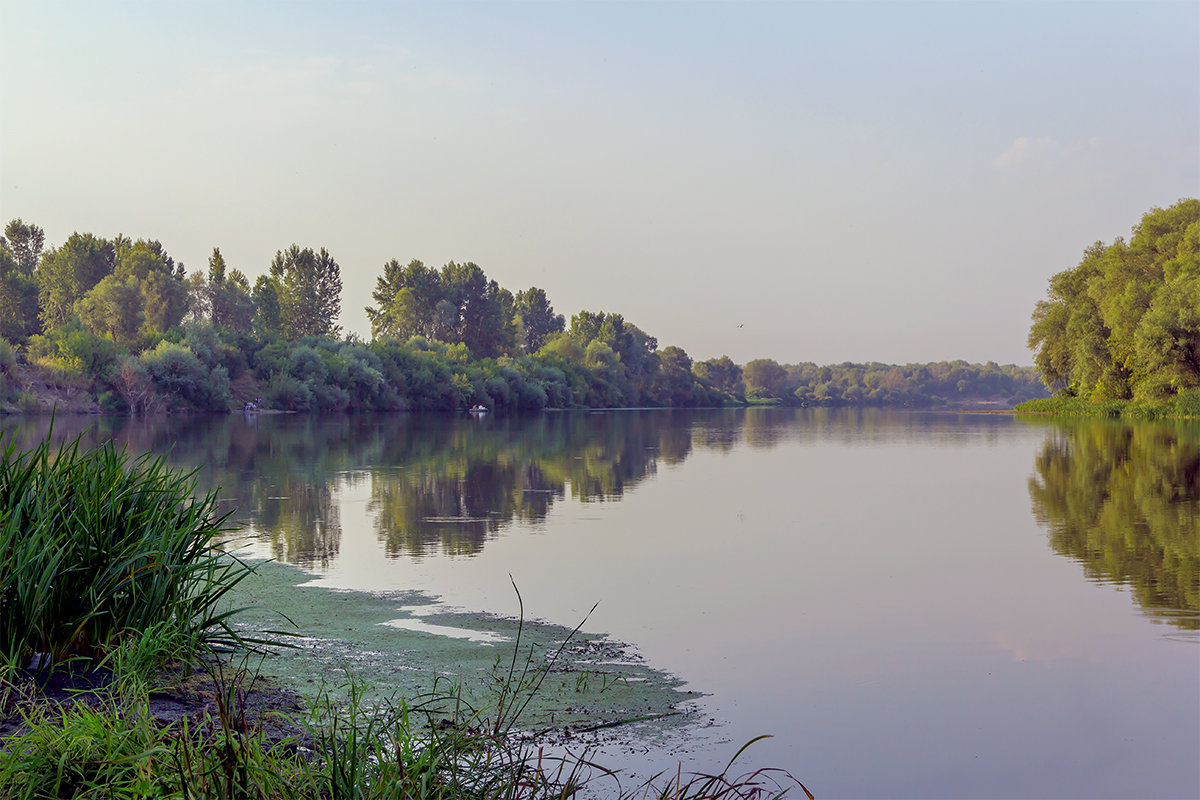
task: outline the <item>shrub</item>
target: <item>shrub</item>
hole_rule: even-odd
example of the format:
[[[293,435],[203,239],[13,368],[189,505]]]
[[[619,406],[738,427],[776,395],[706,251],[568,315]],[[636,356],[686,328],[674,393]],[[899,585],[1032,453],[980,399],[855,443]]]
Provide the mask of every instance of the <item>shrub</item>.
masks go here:
[[[1195,387],[1178,392],[1174,399],[1173,405],[1175,414],[1179,416],[1200,417],[1200,387]]]
[[[0,481],[0,671],[10,671],[24,665],[34,653],[46,653],[52,666],[77,656],[92,659],[104,656],[125,638],[166,623],[184,635],[189,648],[197,649],[241,642],[226,622],[230,612],[218,612],[221,599],[250,569],[223,553],[218,538],[227,515],[219,515],[214,491],[195,500],[195,475],[171,472],[161,459],[146,455],[133,460],[109,441],[91,450],[82,450],[79,437],[60,448],[50,445],[52,433],[32,450],[19,452],[12,437],[3,446]]]
[[[163,393],[180,397],[196,408],[207,410],[229,410],[232,399],[227,372],[221,366],[210,370],[186,347],[163,340],[155,350],[142,354],[141,360],[154,383]]]
[[[0,375],[6,375],[11,376],[15,374],[16,364],[16,355],[14,350],[7,340],[0,339]]]
[[[273,408],[289,410],[304,411],[313,410],[316,406],[316,398],[308,385],[287,374],[277,374],[266,387],[265,398],[268,405]]]

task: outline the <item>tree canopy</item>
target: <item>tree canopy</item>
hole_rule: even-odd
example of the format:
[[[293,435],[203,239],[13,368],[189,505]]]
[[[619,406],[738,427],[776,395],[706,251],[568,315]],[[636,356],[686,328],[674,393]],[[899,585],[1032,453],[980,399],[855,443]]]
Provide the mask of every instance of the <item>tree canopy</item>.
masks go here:
[[[1200,385],[1200,200],[1185,199],[1166,209],[1153,208],[1144,215],[1128,243],[1120,237],[1107,247],[1100,241],[1087,248],[1078,266],[1050,278],[1049,297],[1036,305],[1028,341],[1047,386],[1064,394],[1094,401],[1129,400],[1159,401]]]

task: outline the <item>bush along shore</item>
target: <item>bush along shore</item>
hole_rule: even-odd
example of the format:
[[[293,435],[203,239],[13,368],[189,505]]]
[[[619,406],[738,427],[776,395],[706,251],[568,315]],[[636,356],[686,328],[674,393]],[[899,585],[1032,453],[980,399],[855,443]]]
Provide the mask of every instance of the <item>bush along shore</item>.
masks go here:
[[[314,337],[264,344],[201,324],[187,324],[136,357],[123,352],[106,339],[78,329],[57,341],[57,356],[35,356],[46,343],[21,351],[0,339],[0,413],[91,413],[140,414],[237,411],[251,403],[256,410],[328,413],[370,411],[454,412],[481,405],[498,412],[529,412],[548,408],[735,407],[748,405],[1008,409],[1018,402],[1047,395],[1033,368],[959,361],[922,364],[782,364],[760,358],[740,367],[727,357],[669,367],[671,350],[649,354],[654,369],[638,376],[619,357],[600,364],[566,338],[534,355],[477,360],[465,347],[419,338],[365,343]]]
[[[215,492],[197,497],[195,475],[172,472],[158,458],[129,456],[109,443],[85,450],[78,441],[20,451],[8,438],[0,471],[0,796],[15,798],[511,798],[570,797],[582,790],[604,796],[677,798],[776,797],[809,790],[787,772],[766,769],[740,775],[732,772],[739,750],[724,771],[711,775],[669,775],[624,789],[613,773],[582,758],[548,755],[521,725],[522,715],[572,638],[568,635],[548,658],[520,657],[520,636],[485,705],[470,701],[460,687],[445,685],[413,697],[368,702],[364,687],[351,673],[338,693],[322,690],[308,699],[274,684],[255,667],[266,650],[287,646],[293,631],[246,632],[228,598],[255,570],[226,551]]]
[[[1150,401],[1118,400],[1092,401],[1070,396],[1059,396],[1030,400],[1016,406],[1015,412],[1025,414],[1042,414],[1062,416],[1126,418],[1133,419],[1185,418],[1200,418],[1200,387],[1180,391],[1168,400]]]

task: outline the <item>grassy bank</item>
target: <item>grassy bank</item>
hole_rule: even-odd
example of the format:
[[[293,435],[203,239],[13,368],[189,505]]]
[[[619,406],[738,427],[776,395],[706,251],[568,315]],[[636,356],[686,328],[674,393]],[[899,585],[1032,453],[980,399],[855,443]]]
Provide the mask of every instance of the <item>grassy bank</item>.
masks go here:
[[[1056,415],[1061,416],[1125,418],[1136,419],[1183,418],[1200,418],[1200,387],[1178,392],[1171,400],[1154,403],[1117,400],[1095,402],[1073,397],[1054,397],[1029,400],[1018,405],[1014,408],[1015,413]]]
[[[322,686],[307,700],[266,684],[257,666],[274,633],[245,627],[229,598],[255,569],[231,556],[222,546],[224,516],[217,514],[215,493],[196,498],[194,476],[171,472],[159,458],[130,456],[108,444],[85,450],[78,439],[60,448],[46,441],[26,451],[0,440],[0,737],[0,796],[8,798],[565,798],[586,789],[592,796],[681,798],[776,797],[803,786],[784,771],[761,770],[735,777],[731,765],[713,775],[680,775],[624,788],[613,773],[580,757],[553,757],[527,729],[526,716],[534,697],[562,675],[558,665],[575,634],[560,638],[557,649],[527,646],[518,622],[510,658],[498,659],[486,704],[459,685],[437,681],[429,691],[391,698],[372,696],[348,669],[337,686]]]

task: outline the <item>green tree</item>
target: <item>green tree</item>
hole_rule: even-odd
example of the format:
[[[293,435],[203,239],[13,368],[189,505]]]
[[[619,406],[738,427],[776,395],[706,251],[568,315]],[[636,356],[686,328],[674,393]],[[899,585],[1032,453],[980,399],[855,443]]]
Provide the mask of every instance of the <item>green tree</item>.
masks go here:
[[[1194,303],[1190,280],[1200,269],[1200,200],[1188,199],[1166,209],[1153,209],[1144,215],[1128,244],[1119,238],[1107,247],[1099,241],[1086,250],[1082,261],[1075,268],[1057,274],[1050,279],[1049,299],[1037,303],[1028,341],[1048,387],[1095,401],[1133,398],[1162,399],[1194,384],[1192,354],[1196,349],[1191,309]]]
[[[334,323],[340,313],[340,297],[342,286],[339,266],[325,248],[315,251],[310,248],[302,249],[294,244],[285,251],[278,251],[270,267],[270,276],[276,283],[281,331],[286,338],[295,339],[307,336],[336,336],[341,327]]]
[[[27,278],[32,276],[40,261],[45,239],[44,231],[36,225],[24,223],[22,219],[16,218],[8,223],[5,229],[4,236],[0,238],[0,249],[5,249],[13,255],[17,271]]]
[[[443,341],[465,344],[476,357],[484,358],[495,357],[510,352],[516,340],[516,326],[510,315],[506,315],[503,291],[496,281],[488,279],[482,269],[473,262],[458,263],[450,262],[442,269],[441,280],[445,300],[453,307],[452,325],[441,337]]]
[[[238,333],[247,333],[251,331],[255,308],[250,285],[246,276],[237,269],[229,270],[219,248],[214,248],[208,264],[207,282],[198,275],[194,276],[193,302],[201,307],[195,318],[207,320],[215,327],[222,327]]]
[[[786,394],[784,383],[788,377],[787,370],[772,359],[756,359],[747,363],[742,371],[742,377],[746,387],[747,393],[765,397],[782,398]]]
[[[124,347],[132,347],[138,340],[144,321],[144,300],[139,282],[136,277],[130,275],[123,278],[113,274],[106,277],[76,304],[77,313],[81,322],[86,329],[97,335],[107,335]]]
[[[711,359],[693,364],[693,370],[697,376],[706,381],[717,390],[734,395],[738,395],[744,393],[744,386],[742,380],[742,369],[727,356],[723,355],[719,358]]]
[[[260,338],[266,339],[283,336],[283,326],[280,296],[280,281],[268,275],[260,275],[255,283],[252,296],[254,307],[253,327],[256,333]]]
[[[372,327],[372,338],[394,337],[404,341],[416,335],[431,339],[436,338],[435,311],[437,304],[443,299],[440,276],[437,271],[426,267],[420,260],[413,260],[405,267],[393,258],[385,264],[372,297],[378,306],[366,308]]]
[[[1157,292],[1147,313],[1142,317],[1136,330],[1134,352],[1145,376],[1139,385],[1138,396],[1148,399],[1160,399],[1200,385],[1200,274],[1179,274]]]
[[[24,344],[29,338],[41,332],[38,301],[38,285],[35,279],[23,272],[6,241],[0,238],[0,338],[15,344]]]
[[[38,267],[39,301],[43,326],[48,328],[62,324],[74,313],[74,304],[115,268],[115,251],[112,243],[89,234],[74,233],[58,248],[50,248],[43,257]]]
[[[522,350],[527,353],[534,353],[540,350],[550,335],[564,332],[565,322],[563,315],[555,314],[544,290],[536,287],[532,287],[518,293],[515,298],[514,309],[517,321],[519,339]]]
[[[471,262],[448,262],[439,273],[415,259],[403,267],[394,259],[385,264],[372,296],[377,305],[366,309],[372,328],[372,338],[393,337],[407,340],[416,336],[452,344],[464,344],[477,358],[488,358],[510,353],[516,346],[517,332],[512,294],[488,278],[479,266]]]
[[[695,405],[693,362],[684,349],[674,346],[667,346],[658,353],[660,361],[661,375],[661,388],[658,394],[658,399],[668,405],[677,407]]]

